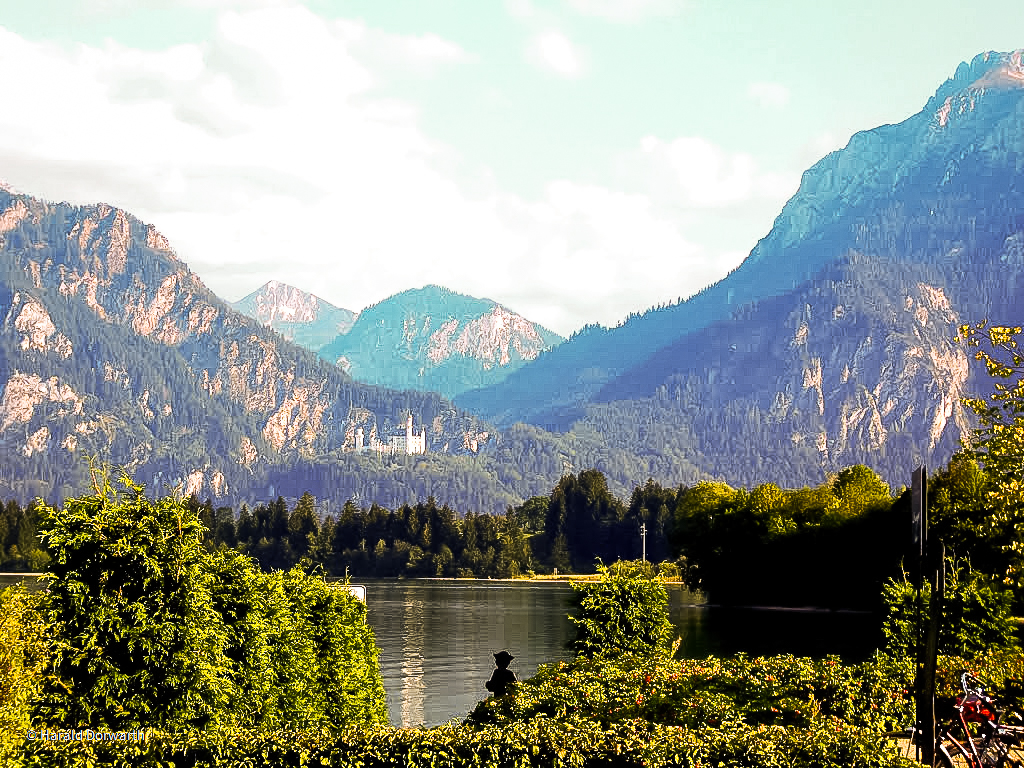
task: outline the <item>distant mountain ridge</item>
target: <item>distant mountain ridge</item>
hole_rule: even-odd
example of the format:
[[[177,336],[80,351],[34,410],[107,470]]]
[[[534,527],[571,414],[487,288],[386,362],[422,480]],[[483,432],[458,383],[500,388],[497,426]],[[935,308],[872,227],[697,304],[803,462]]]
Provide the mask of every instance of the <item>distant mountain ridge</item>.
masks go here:
[[[337,364],[359,381],[400,389],[409,388],[424,391],[435,391],[449,397],[467,389],[485,386],[502,380],[510,373],[563,341],[562,337],[491,300],[465,296],[435,284],[395,294],[362,311],[351,328],[318,351],[321,357]]]
[[[238,301],[232,303],[232,307],[281,333],[286,338],[307,349],[315,351],[335,339],[338,334],[347,332],[355,321],[356,313],[350,310],[338,307],[315,295],[281,282],[272,280]]]
[[[589,329],[493,387],[460,395],[455,402],[503,426],[520,420],[557,431],[593,431],[632,449],[683,455],[707,471],[740,483],[771,476],[760,465],[804,468],[790,475],[795,483],[859,459],[879,468],[888,479],[899,478],[913,461],[944,460],[970,425],[958,399],[973,386],[967,356],[952,341],[957,324],[987,318],[1019,323],[1024,232],[1024,195],[1019,176],[1024,164],[1024,70],[1021,52],[982,54],[959,67],[919,113],[898,124],[862,132],[810,168],[770,230],[735,271],[683,303],[647,313],[613,329]],[[640,431],[660,436],[653,445],[629,435],[637,411],[647,414]],[[862,446],[850,435],[864,435]]]
[[[515,492],[483,480],[476,466],[458,463],[458,455],[484,450],[497,438],[494,429],[435,394],[389,390],[360,383],[221,301],[178,258],[159,231],[110,205],[73,206],[0,190],[0,452],[0,492],[4,497],[62,499],[88,488],[89,457],[125,468],[156,492],[171,488],[222,503],[262,502],[278,494],[295,497],[305,491],[338,505],[355,496],[394,505],[435,495],[439,501],[490,511],[515,500]],[[411,415],[425,437],[427,455],[416,468],[399,460],[356,454],[356,430],[385,443]]]
[[[999,195],[1003,188],[993,183],[1015,173],[1011,168],[1000,168],[993,179],[986,168],[972,169],[971,163],[985,163],[999,141],[1004,151],[1016,154],[1020,149],[1019,115],[1021,90],[1021,51],[1007,53],[986,52],[959,66],[955,76],[942,85],[921,112],[896,125],[888,125],[854,134],[846,148],[831,153],[804,173],[798,192],[787,202],[771,230],[731,274],[685,301],[663,309],[651,310],[613,329],[591,329],[495,386],[457,397],[458,404],[502,425],[523,421],[559,430],[567,428],[601,387],[683,336],[727,318],[740,306],[793,290],[849,251],[880,252],[904,262],[924,246],[919,240],[911,250],[886,241],[884,216],[901,204],[900,216],[918,215],[925,201],[915,194],[926,187],[942,193],[936,201],[946,230],[951,207],[971,200],[956,201],[954,196]],[[992,214],[1013,215],[1006,198]],[[929,222],[915,221],[915,228],[926,230]],[[1015,201],[1019,192],[1014,184],[1011,195]]]

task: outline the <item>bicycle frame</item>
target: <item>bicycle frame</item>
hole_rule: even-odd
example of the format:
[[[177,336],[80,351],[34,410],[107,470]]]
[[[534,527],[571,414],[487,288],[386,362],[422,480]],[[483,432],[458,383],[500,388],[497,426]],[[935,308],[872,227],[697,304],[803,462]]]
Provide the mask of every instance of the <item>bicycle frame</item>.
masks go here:
[[[957,718],[959,722],[943,726],[939,730],[936,739],[935,751],[937,756],[941,753],[945,754],[951,764],[953,759],[947,748],[947,743],[953,745],[961,757],[967,760],[967,768],[982,768],[981,757],[975,744],[974,737],[969,728],[962,711],[958,709]],[[958,725],[963,735],[966,745],[955,737],[952,732]]]
[[[965,672],[960,679],[965,695],[959,699],[955,708],[956,716],[953,721],[939,728],[936,735],[935,748],[936,758],[943,755],[947,763],[952,765],[954,755],[950,753],[949,744],[954,748],[956,755],[965,759],[969,768],[990,768],[994,766],[1003,766],[1010,753],[1010,745],[1019,744],[1018,739],[1001,727],[1002,718],[1006,712],[1005,708],[997,708],[994,699],[985,695],[982,687],[972,688],[968,687],[968,679],[980,685],[978,679]],[[964,714],[969,708],[973,712],[971,722]],[[1021,765],[1016,758],[1011,758],[1010,765],[1016,766]],[[985,719],[978,719],[979,709]],[[971,728],[971,724],[975,725],[976,735]]]

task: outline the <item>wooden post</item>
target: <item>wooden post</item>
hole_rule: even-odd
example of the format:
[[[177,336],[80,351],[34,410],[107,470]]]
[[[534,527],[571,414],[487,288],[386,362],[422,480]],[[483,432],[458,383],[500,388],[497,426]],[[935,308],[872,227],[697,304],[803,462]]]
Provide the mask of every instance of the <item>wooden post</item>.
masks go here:
[[[927,475],[925,467],[921,466],[913,472],[911,507],[913,554],[917,558],[915,578],[917,611],[915,697],[917,727],[920,741],[918,745],[920,761],[929,766],[934,766],[936,725],[935,706],[935,679],[944,587],[944,547],[942,542],[929,542],[927,512]],[[926,626],[922,626],[923,590],[926,572],[931,592],[930,609]]]

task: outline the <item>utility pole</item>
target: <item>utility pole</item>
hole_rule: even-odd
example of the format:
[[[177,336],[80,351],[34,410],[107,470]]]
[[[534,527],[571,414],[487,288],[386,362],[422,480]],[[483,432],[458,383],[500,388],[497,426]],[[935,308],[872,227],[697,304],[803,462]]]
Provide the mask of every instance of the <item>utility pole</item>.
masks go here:
[[[646,524],[642,523],[640,531],[642,538],[642,558],[646,563]]]

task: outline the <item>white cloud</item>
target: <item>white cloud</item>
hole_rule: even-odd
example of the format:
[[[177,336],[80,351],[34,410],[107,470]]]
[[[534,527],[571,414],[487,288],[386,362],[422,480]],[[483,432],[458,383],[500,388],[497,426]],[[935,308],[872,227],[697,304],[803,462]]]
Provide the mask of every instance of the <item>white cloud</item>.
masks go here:
[[[758,81],[749,83],[746,94],[764,108],[778,109],[787,105],[790,98],[790,93],[787,87],[782,84],[775,82]]]
[[[627,193],[592,184],[582,184],[562,179],[548,183],[541,198],[531,202],[505,195],[499,202],[499,212],[508,223],[517,257],[504,267],[509,271],[494,276],[515,286],[517,273],[538,275],[528,294],[508,297],[509,303],[527,316],[545,320],[560,332],[579,327],[583,321],[613,325],[632,312],[695,291],[723,275],[720,266],[703,249],[688,241],[676,223],[659,214],[648,195]]]
[[[387,77],[405,77],[412,76],[418,78],[434,76],[444,67],[469,61],[472,57],[460,46],[433,33],[421,35],[395,35],[368,27],[364,22],[338,21],[337,26],[344,31],[345,41],[354,56],[370,67],[375,74]]]
[[[688,0],[568,0],[570,6],[580,14],[594,16],[617,22],[633,22],[653,16],[668,16],[675,15],[683,11],[689,4]]]
[[[795,192],[799,179],[798,175],[762,170],[753,157],[745,153],[731,153],[702,137],[679,137],[670,141],[664,141],[654,136],[648,136],[641,140],[639,151],[630,153],[620,159],[620,170],[636,184],[650,190],[655,198],[688,209],[719,208],[738,205],[757,199],[782,202]]]
[[[177,7],[186,7],[216,10],[226,10],[231,9],[246,10],[275,7],[287,7],[300,5],[302,0],[80,0],[80,7],[88,14],[115,14],[147,8],[159,9]]]
[[[581,51],[560,31],[549,29],[538,33],[528,42],[527,53],[530,62],[563,78],[577,78],[583,75],[585,70],[585,62]]]
[[[354,311],[405,288],[432,283],[495,299],[565,335],[586,322],[613,324],[632,311],[695,291],[723,274],[715,255],[692,244],[654,186],[629,193],[563,180],[550,183],[536,200],[501,192],[483,168],[470,177],[455,151],[428,138],[418,126],[418,112],[408,103],[381,97],[378,87],[390,69],[375,63],[375,52],[402,50],[427,62],[459,61],[464,54],[442,39],[388,35],[355,22],[328,22],[299,7],[222,13],[216,34],[206,43],[146,52],[115,45],[67,48],[29,42],[0,28],[0,68],[18,74],[5,82],[5,98],[20,109],[0,110],[0,176],[29,194],[81,203],[103,201],[121,206],[159,228],[193,270],[221,297],[236,300],[269,279],[285,280]],[[669,195],[729,201],[765,182],[755,165],[704,145],[650,138],[633,156],[635,167],[667,167]]]

